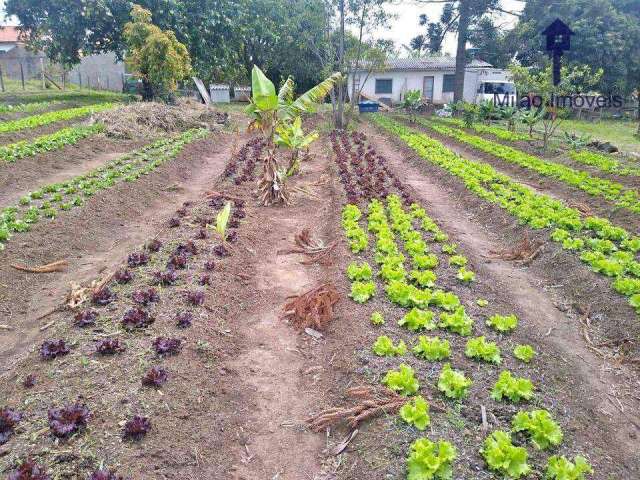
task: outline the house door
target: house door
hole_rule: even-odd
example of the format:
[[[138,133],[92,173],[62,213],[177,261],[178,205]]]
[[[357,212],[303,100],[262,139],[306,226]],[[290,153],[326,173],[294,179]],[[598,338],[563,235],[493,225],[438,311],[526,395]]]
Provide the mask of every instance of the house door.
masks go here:
[[[434,101],[433,100],[434,80],[434,76],[424,76],[423,81],[423,89],[422,93],[423,97],[427,99],[430,102]]]

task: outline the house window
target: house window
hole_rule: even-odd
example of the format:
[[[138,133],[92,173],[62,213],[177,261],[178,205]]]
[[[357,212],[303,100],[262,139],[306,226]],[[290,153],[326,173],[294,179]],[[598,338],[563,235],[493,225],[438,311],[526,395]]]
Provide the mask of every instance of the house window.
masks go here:
[[[392,94],[392,79],[376,79],[375,84],[375,94]]]
[[[443,77],[443,93],[449,93],[454,92],[455,88],[455,74],[445,74]]]

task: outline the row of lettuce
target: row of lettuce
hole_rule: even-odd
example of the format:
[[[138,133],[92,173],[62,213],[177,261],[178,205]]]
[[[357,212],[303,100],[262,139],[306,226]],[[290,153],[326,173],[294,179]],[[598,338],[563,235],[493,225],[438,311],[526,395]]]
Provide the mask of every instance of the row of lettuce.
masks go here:
[[[424,239],[422,231],[446,254],[449,268],[456,268],[456,276],[461,285],[475,281],[475,273],[467,269],[467,259],[457,251],[457,247],[419,205],[413,204],[406,212],[399,197],[391,194],[387,199],[387,208],[380,200],[372,199],[367,208],[367,231],[359,224],[363,214],[356,205],[345,205],[342,214],[342,225],[350,247],[355,254],[366,252],[369,246],[369,231],[375,237],[374,258],[377,276],[383,281],[386,297],[391,303],[410,310],[397,323],[415,334],[441,328],[455,335],[472,336],[474,323],[455,293],[436,288],[438,259]],[[560,428],[547,410],[535,409],[530,411],[519,411],[512,419],[512,431],[496,430],[485,439],[480,451],[490,471],[513,478],[519,478],[531,472],[527,449],[513,444],[511,432],[524,432],[536,449],[545,450],[559,445],[564,437]],[[451,478],[457,453],[455,446],[444,440],[434,442],[427,438],[419,438],[411,444],[407,462],[407,479],[412,480]],[[402,362],[398,369],[388,371],[382,381],[387,387],[409,398],[398,413],[404,422],[423,432],[431,423],[428,401],[419,394],[420,384],[412,367]],[[528,378],[515,376],[508,370],[502,370],[490,392],[494,401],[518,403],[534,398],[534,385]],[[450,363],[443,364],[436,387],[447,400],[461,403],[467,396],[473,381],[463,371],[452,368]],[[373,268],[365,260],[348,265],[347,275],[351,281],[351,297],[355,302],[364,303],[377,294]],[[411,351],[417,359],[429,361],[445,361],[451,358],[451,346],[448,340],[437,336],[418,335]],[[592,470],[584,458],[579,456],[572,461],[563,456],[550,456],[545,470],[547,478],[582,478]],[[502,363],[501,349],[496,342],[488,341],[484,335],[467,340],[464,353],[468,358],[494,365]],[[397,357],[409,353],[403,340],[397,342],[385,335],[380,335],[371,348],[378,356]],[[517,316],[496,314],[489,317],[485,323],[498,334],[508,334],[518,326]],[[513,351],[514,357],[527,364],[535,357],[535,350],[530,345],[517,345]],[[386,322],[381,312],[373,312],[371,322],[376,326]],[[439,307],[438,321],[430,307]],[[488,302],[478,298],[478,306],[487,306]],[[404,268],[407,261],[412,265],[409,271]]]
[[[611,223],[608,219],[592,216],[584,218],[577,209],[566,206],[560,201],[538,193],[500,173],[488,164],[463,158],[446,148],[442,143],[387,117],[375,116],[371,120],[385,130],[397,136],[405,142],[424,159],[440,167],[462,180],[467,188],[482,199],[498,205],[533,229],[553,228],[551,239],[559,243],[563,249],[575,252],[593,271],[611,278],[613,288],[619,293],[628,297],[629,304],[640,313],[640,263],[636,259],[636,254],[640,249],[640,237],[634,236],[624,229]]]
[[[486,153],[503,161],[534,171],[539,174],[558,180],[574,188],[584,191],[593,197],[601,197],[613,203],[616,207],[623,208],[635,213],[640,213],[640,193],[635,189],[628,188],[617,182],[595,176],[583,170],[578,170],[560,163],[538,157],[506,145],[500,144],[475,135],[471,135],[460,129],[451,127],[423,118],[418,118],[418,122],[441,135],[452,138],[481,152]]]
[[[208,133],[208,129],[192,129],[174,137],[161,139],[146,146],[122,156],[102,166],[63,182],[46,185],[20,198],[17,204],[3,208],[0,215],[0,249],[3,249],[5,244],[14,233],[27,231],[42,218],[54,219],[60,211],[65,211],[84,204],[85,200],[100,191],[111,188],[121,182],[133,182],[141,176],[146,175],[177,155],[186,145],[193,141],[204,137]]]
[[[108,102],[99,104],[72,108],[47,112],[18,119],[4,122],[0,122],[0,134],[9,133],[45,126],[57,122],[67,121],[86,116],[113,108],[114,104]]]
[[[592,151],[587,149],[573,148],[568,153],[569,158],[577,163],[595,168],[605,173],[623,176],[640,176],[640,168],[611,155]],[[528,141],[530,136],[508,130],[498,125],[472,124],[470,128],[477,133],[490,135],[502,141],[511,142]],[[465,128],[464,120],[455,118],[443,118],[435,117],[431,119],[433,121],[459,128]]]

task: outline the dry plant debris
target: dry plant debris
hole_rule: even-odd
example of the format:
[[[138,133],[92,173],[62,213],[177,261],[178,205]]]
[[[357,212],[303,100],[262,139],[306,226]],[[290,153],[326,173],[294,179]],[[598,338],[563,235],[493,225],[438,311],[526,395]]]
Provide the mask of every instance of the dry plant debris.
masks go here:
[[[289,320],[296,328],[303,329],[309,327],[321,331],[334,319],[334,312],[333,307],[339,301],[340,296],[334,285],[330,283],[325,283],[306,292],[300,295],[292,297],[287,297],[289,301],[285,304],[282,318]]]
[[[183,131],[192,128],[205,128],[213,129],[213,125],[226,122],[226,117],[222,118],[220,113],[211,108],[189,100],[185,100],[174,105],[152,102],[136,102],[117,108],[103,111],[95,115],[95,121],[104,123],[106,135],[111,137],[127,139],[153,137],[168,133]]]
[[[309,229],[305,228],[299,233],[295,234],[294,238],[295,248],[278,251],[278,254],[285,254],[300,253],[310,256],[307,260],[300,262],[305,265],[309,265],[315,263],[325,263],[329,254],[337,244],[335,240],[327,245],[321,240],[317,240],[313,239]]]
[[[259,197],[262,205],[267,206],[280,204],[287,205],[290,203],[289,196],[286,186],[284,175],[279,168],[275,156],[272,151],[264,160],[263,165],[263,173],[258,188]]]
[[[531,241],[527,234],[523,238],[514,248],[497,251],[491,250],[489,253],[495,258],[511,261],[521,261],[524,265],[528,265],[533,260],[542,252],[544,245],[542,241]]]
[[[11,267],[18,270],[31,273],[44,273],[59,272],[63,271],[68,266],[68,262],[65,260],[60,260],[48,264],[39,266],[31,267],[25,265],[17,264],[11,264]]]
[[[357,386],[346,390],[344,395],[358,402],[352,407],[336,407],[325,410],[305,421],[313,432],[319,432],[331,426],[344,422],[351,428],[355,428],[363,421],[385,414],[395,414],[409,399],[389,389],[379,386]],[[446,411],[442,406],[430,404],[433,409],[439,411]]]

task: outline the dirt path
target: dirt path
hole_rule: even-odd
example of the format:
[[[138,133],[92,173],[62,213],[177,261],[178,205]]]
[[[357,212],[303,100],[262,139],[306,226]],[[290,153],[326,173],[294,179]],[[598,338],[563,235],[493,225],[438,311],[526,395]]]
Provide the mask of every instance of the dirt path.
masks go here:
[[[516,266],[511,262],[489,259],[489,252],[507,248],[509,244],[499,232],[505,228],[499,215],[488,223],[478,218],[483,206],[479,204],[469,209],[462,199],[463,190],[442,183],[439,175],[430,175],[407,159],[406,151],[402,152],[385,140],[370,126],[362,130],[367,133],[378,151],[388,159],[395,172],[412,187],[431,215],[446,231],[452,234],[475,266],[481,276],[485,277],[494,295],[520,312],[525,327],[541,348],[556,353],[554,370],[570,372],[572,386],[564,391],[574,408],[591,412],[595,415],[591,422],[583,426],[587,435],[607,437],[619,446],[618,451],[625,458],[633,458],[640,447],[638,436],[640,432],[640,400],[631,393],[640,383],[634,373],[603,361],[586,346],[578,318],[562,307],[564,298],[562,290],[552,288],[552,282],[534,270]],[[536,262],[554,262],[551,257]]]
[[[125,254],[148,239],[173,213],[185,200],[196,198],[207,190],[222,170],[232,151],[233,145],[228,134],[222,133],[187,146],[176,158],[159,168],[152,174],[132,183],[123,182],[92,197],[82,208],[74,209],[50,222],[39,222],[29,233],[17,235],[10,241],[0,256],[2,263],[0,270],[0,309],[3,313],[3,323],[14,329],[0,331],[1,344],[0,349],[1,366],[11,364],[17,356],[24,355],[28,346],[44,335],[39,328],[48,323],[46,318],[39,318],[57,306],[68,290],[71,282],[82,283],[98,277],[120,261]],[[13,263],[39,265],[66,258],[70,265],[66,272],[38,275],[18,272],[9,266]]]
[[[0,206],[6,206],[14,204],[24,195],[45,185],[64,181],[87,172],[131,151],[146,143],[142,141],[120,141],[107,138],[101,135],[82,140],[78,144],[54,151],[21,159],[13,163],[0,162]]]
[[[234,478],[249,480],[292,480],[325,478],[319,454],[323,446],[322,437],[305,431],[303,422],[315,408],[318,388],[309,384],[309,368],[317,372],[313,349],[315,341],[286,324],[280,317],[287,297],[299,294],[312,288],[322,281],[324,269],[318,266],[305,266],[300,263],[301,255],[274,255],[277,250],[286,250],[292,247],[293,234],[307,227],[316,235],[321,234],[321,228],[330,218],[331,212],[325,205],[328,186],[309,187],[324,198],[296,194],[292,205],[286,208],[261,208],[251,222],[254,228],[256,270],[254,286],[258,301],[243,320],[246,350],[229,364],[229,368],[242,373],[243,379],[251,392],[256,406],[246,425],[246,440],[241,441],[235,452],[242,459],[236,469]],[[328,160],[316,149],[314,160],[303,164],[304,172],[290,182],[290,186],[316,183],[324,173]]]

